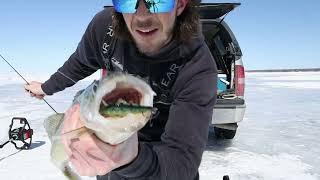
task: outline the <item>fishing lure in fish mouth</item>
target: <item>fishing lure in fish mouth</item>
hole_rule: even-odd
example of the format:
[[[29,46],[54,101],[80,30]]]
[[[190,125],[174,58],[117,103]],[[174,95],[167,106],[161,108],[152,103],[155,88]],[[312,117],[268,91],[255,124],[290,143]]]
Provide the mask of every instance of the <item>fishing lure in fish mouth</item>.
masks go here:
[[[144,106],[140,105],[141,100],[142,96],[140,92],[133,88],[116,88],[102,98],[99,111],[102,116],[106,118],[111,117],[124,117],[130,113],[137,114],[141,113],[145,114],[151,111],[152,115],[153,114],[157,111],[157,109],[151,106]]]
[[[148,107],[135,105],[119,104],[120,105],[113,105],[105,106],[103,105],[100,107],[100,111],[99,111],[102,116],[107,118],[110,117],[124,117],[130,113],[136,114],[141,113],[147,113],[153,109],[152,107]]]

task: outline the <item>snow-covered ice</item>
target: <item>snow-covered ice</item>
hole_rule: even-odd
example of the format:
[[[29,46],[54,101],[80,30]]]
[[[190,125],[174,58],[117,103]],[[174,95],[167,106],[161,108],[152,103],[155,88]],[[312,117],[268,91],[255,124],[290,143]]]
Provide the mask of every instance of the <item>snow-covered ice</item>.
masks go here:
[[[240,122],[236,137],[232,140],[219,140],[215,139],[212,131],[210,131],[208,145],[204,154],[199,171],[201,180],[221,180],[223,175],[229,175],[231,180],[301,180],[315,180],[320,179],[320,142],[319,138],[320,132],[320,72],[285,72],[283,73],[246,73],[246,101],[247,107],[244,121]],[[0,150],[0,179],[21,180],[27,179],[40,180],[44,179],[49,180],[64,179],[61,174],[49,160],[50,144],[41,122],[53,112],[45,103],[29,97],[23,90],[23,82],[13,73],[0,74],[0,143],[8,139],[7,131],[12,117],[21,116],[27,118],[34,131],[32,149],[18,152],[11,143]],[[75,86],[48,98],[47,101],[60,112],[65,111],[69,106],[76,91],[91,83],[84,81]]]

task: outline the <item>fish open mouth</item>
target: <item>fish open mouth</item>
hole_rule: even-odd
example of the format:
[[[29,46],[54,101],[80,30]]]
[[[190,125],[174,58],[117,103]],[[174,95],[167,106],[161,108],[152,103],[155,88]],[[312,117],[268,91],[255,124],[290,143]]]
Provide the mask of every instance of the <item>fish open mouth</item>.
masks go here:
[[[131,105],[140,105],[142,95],[140,92],[133,88],[116,88],[102,98],[102,102],[101,102],[103,106],[118,105],[122,104]]]
[[[143,114],[147,112],[151,112],[152,108],[152,107],[141,106],[141,100],[143,95],[137,90],[131,87],[117,87],[117,88],[106,94],[102,99],[100,105],[100,109],[99,111],[101,115],[107,118],[110,117],[123,117],[130,113],[136,114],[141,113]]]

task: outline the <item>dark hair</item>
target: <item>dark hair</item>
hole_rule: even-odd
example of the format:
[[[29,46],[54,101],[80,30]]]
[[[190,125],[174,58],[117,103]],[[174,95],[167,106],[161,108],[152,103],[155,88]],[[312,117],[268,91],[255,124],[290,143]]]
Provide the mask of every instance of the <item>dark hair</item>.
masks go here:
[[[175,26],[173,32],[173,37],[181,41],[187,41],[194,36],[196,36],[199,32],[199,15],[197,10],[196,7],[200,2],[199,0],[190,0],[183,11],[180,16],[177,17]],[[113,11],[113,21],[112,23],[114,31],[116,37],[118,37],[122,39],[131,39],[131,35],[127,28],[126,24],[122,15],[122,14],[115,11]]]

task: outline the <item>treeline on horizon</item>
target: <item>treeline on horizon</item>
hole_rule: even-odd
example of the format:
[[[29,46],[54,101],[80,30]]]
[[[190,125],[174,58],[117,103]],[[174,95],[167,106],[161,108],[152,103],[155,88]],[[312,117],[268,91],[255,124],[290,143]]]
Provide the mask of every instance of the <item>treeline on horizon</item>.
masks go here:
[[[320,68],[303,68],[299,69],[272,69],[256,70],[246,70],[246,72],[316,72],[320,71]]]

